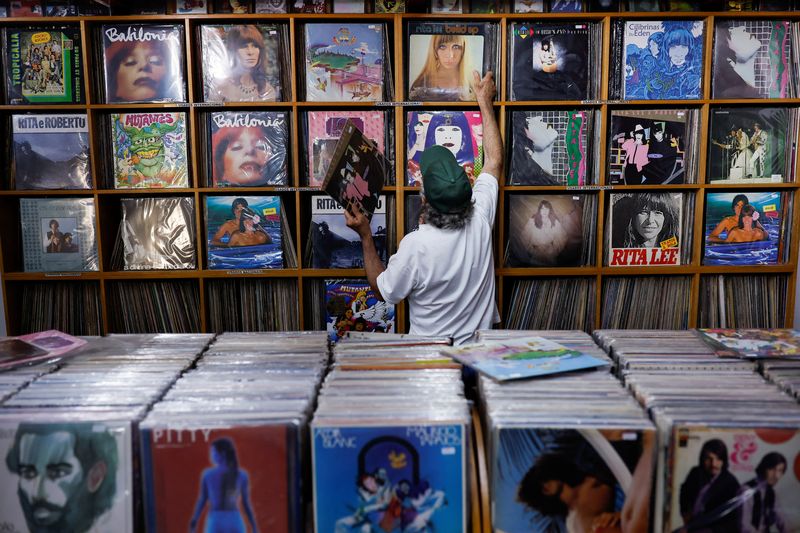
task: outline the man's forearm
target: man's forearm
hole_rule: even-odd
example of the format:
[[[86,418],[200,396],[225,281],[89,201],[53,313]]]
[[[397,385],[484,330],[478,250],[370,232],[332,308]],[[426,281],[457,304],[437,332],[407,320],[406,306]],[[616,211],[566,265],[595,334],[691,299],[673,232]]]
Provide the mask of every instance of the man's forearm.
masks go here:
[[[361,237],[365,269],[368,281],[376,296],[381,300],[384,300],[378,288],[377,281],[378,276],[385,270],[385,268],[377,252],[372,235],[370,234]]]
[[[499,179],[499,175],[502,170],[503,164],[502,144],[499,129],[491,100],[481,100],[479,104],[482,119],[483,137],[484,161],[484,169]]]

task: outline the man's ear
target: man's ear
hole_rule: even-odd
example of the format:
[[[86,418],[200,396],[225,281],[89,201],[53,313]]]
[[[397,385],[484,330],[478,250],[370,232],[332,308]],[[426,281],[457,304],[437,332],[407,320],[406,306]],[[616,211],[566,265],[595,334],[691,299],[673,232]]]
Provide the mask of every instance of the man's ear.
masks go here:
[[[97,461],[88,472],[87,481],[87,488],[90,494],[97,491],[101,485],[107,473],[107,466],[105,461]]]

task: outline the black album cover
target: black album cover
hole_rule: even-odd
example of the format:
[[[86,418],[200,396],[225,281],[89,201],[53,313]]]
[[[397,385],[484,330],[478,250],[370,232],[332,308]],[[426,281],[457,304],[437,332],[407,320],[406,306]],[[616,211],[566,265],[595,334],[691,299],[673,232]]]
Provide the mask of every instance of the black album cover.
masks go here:
[[[128,102],[186,102],[186,91],[184,69],[184,28],[182,24],[161,25],[145,24],[131,25],[102,25],[103,64],[105,73],[105,97],[107,103]]]
[[[515,22],[509,27],[510,51],[509,78],[512,100],[584,100],[589,98],[590,42],[590,28],[589,24],[573,23],[535,23]]]

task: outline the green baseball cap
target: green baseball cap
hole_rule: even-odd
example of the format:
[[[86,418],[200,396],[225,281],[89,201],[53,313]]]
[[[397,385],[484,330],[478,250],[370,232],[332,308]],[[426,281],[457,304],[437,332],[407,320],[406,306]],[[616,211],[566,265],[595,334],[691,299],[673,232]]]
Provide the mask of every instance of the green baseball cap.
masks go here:
[[[427,202],[436,210],[443,213],[456,213],[464,210],[470,204],[472,197],[472,189],[468,177],[464,170],[457,162],[451,151],[442,146],[434,145],[423,152],[420,161],[424,192]]]

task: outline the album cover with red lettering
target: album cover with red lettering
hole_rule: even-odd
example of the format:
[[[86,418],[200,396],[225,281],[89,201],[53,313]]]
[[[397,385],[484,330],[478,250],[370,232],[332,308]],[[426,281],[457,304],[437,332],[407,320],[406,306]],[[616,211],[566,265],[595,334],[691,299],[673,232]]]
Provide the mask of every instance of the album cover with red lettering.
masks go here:
[[[664,192],[637,192],[610,195],[607,237],[607,262],[609,266],[664,266],[681,264],[681,257],[684,193]]]

